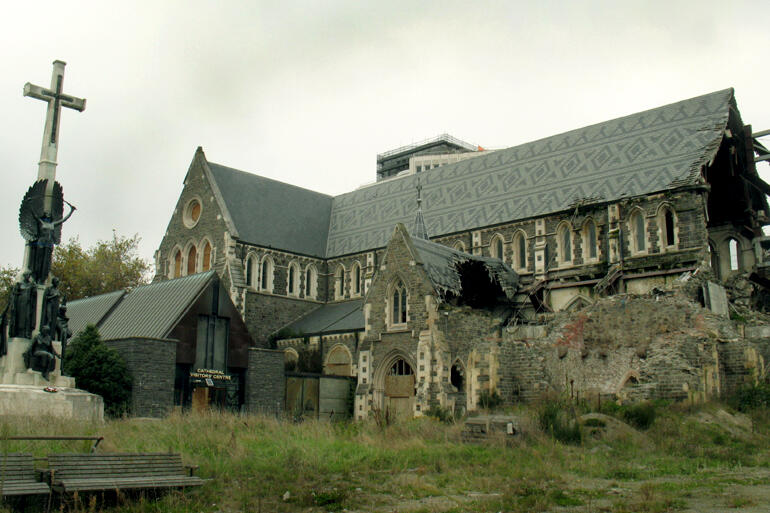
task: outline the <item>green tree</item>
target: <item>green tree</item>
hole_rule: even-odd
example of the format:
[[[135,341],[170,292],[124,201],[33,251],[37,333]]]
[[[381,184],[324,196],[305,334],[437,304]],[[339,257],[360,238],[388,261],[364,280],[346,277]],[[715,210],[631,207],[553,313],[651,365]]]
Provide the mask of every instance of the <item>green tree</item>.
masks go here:
[[[5,267],[0,267],[0,313],[5,309],[15,277],[18,275],[20,269],[9,266]]]
[[[56,248],[54,253],[51,273],[60,278],[60,288],[68,301],[114,291],[120,289],[136,287],[149,281],[150,264],[138,256],[138,244],[141,239],[137,234],[132,237],[119,236],[113,232],[112,240],[100,240],[90,249],[83,249],[78,239],[74,238]]]
[[[103,397],[106,414],[113,417],[121,416],[129,412],[132,384],[132,377],[123,359],[117,351],[109,347],[102,341],[97,328],[93,325],[88,325],[81,333],[68,344],[63,360],[64,373],[75,378],[77,387]]]

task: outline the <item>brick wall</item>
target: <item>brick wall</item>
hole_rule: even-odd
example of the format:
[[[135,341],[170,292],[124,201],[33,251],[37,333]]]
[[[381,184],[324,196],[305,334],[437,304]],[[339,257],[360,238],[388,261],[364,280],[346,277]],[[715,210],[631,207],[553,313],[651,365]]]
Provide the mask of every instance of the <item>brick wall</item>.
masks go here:
[[[280,415],[284,412],[285,392],[284,359],[284,351],[253,348],[249,350],[249,364],[246,377],[245,404],[245,411],[250,414],[259,414]]]
[[[115,349],[122,356],[133,376],[133,383],[131,405],[131,412],[133,416],[142,417],[162,417],[168,414],[173,407],[173,398],[176,355],[176,342],[171,340],[147,339],[131,339],[106,341],[107,345]]]

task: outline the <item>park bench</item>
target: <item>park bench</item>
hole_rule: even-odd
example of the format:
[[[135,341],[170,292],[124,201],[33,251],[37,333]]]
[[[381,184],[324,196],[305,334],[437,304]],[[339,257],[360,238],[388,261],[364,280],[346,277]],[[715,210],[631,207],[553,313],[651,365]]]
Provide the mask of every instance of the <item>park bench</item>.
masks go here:
[[[48,472],[52,489],[59,493],[66,493],[96,491],[153,489],[198,486],[204,483],[203,479],[193,475],[193,467],[183,466],[180,454],[166,453],[104,453],[102,454],[54,454],[48,456]]]
[[[47,484],[37,479],[36,473],[34,467],[34,457],[30,454],[4,454],[0,455],[0,488],[3,496],[16,496],[46,494],[50,494],[50,488]]]

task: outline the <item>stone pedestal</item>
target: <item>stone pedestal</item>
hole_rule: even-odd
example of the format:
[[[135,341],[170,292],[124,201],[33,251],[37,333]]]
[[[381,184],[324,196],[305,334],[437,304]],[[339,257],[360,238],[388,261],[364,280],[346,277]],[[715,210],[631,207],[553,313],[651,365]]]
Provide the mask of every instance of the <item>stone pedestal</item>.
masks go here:
[[[26,368],[23,358],[23,354],[33,342],[23,338],[13,338],[8,341],[8,353],[0,359],[0,415],[43,416],[47,415],[64,418],[98,421],[103,420],[103,397],[75,388],[75,379],[61,375],[61,361],[57,358],[55,370],[49,374],[49,380],[45,380],[40,373]],[[55,350],[61,354],[60,342],[54,342]],[[48,386],[56,391],[45,391]]]

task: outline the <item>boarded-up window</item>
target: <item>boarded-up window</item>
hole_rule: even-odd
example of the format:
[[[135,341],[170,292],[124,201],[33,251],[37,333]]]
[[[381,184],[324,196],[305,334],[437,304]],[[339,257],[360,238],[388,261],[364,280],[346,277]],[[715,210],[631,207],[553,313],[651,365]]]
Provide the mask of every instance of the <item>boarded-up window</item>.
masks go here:
[[[187,275],[195,274],[196,270],[197,251],[194,245],[188,250],[187,263]]]
[[[204,247],[203,256],[202,271],[208,271],[211,267],[211,251],[212,251],[210,243],[207,241]]]
[[[330,375],[345,376],[351,376],[351,369],[352,361],[349,353],[343,346],[335,346],[330,352],[327,358],[325,373]]]
[[[385,378],[385,395],[389,397],[412,397],[414,394],[414,374],[410,365],[402,359],[398,359],[391,367]]]

